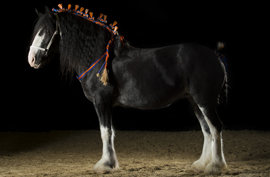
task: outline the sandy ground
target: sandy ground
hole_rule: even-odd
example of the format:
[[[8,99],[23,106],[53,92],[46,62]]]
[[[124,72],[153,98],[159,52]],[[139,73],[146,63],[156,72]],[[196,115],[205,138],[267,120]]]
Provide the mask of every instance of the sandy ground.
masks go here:
[[[202,148],[203,140],[202,133],[198,131],[180,132],[159,132],[137,131],[117,131],[115,145],[120,166],[120,170],[115,171],[109,174],[95,174],[91,169],[100,158],[102,147],[99,131],[91,130],[87,131],[52,131],[48,133],[32,133],[6,132],[0,133],[0,176],[99,176],[126,176],[163,176],[205,176],[204,174],[192,171],[190,167],[193,162],[199,158]],[[229,169],[220,176],[263,176],[270,177],[270,132],[256,131],[224,131],[223,135],[224,143],[224,152]]]

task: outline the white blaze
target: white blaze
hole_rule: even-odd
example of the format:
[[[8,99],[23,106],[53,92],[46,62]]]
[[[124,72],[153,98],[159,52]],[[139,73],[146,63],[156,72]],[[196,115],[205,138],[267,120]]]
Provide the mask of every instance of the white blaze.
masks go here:
[[[39,50],[41,50],[37,48],[42,46],[41,45],[41,44],[44,39],[45,35],[45,34],[44,32],[42,36],[39,35],[39,34],[41,30],[41,28],[37,33],[30,48],[30,50],[28,56],[28,61],[31,67],[35,67],[36,66],[35,63],[35,57],[38,51]],[[33,46],[35,47],[32,47]]]

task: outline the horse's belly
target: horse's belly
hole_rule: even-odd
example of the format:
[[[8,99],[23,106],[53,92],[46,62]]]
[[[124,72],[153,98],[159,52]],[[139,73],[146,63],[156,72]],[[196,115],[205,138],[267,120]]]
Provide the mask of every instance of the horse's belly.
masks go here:
[[[134,87],[131,88],[133,89],[126,90],[121,93],[120,94],[118,98],[118,102],[120,105],[130,107],[142,109],[157,109],[169,106],[170,104],[179,99],[186,96],[188,94],[184,92],[184,88],[160,88],[145,90],[146,89],[141,89]]]

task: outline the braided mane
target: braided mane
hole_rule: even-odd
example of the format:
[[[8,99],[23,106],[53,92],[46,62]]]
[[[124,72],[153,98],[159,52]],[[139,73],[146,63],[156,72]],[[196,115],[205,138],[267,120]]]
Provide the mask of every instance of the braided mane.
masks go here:
[[[118,26],[114,26],[118,23],[114,22],[113,24],[107,25],[107,18],[106,14],[102,20],[103,14],[101,14],[97,20],[94,20],[93,13],[90,11],[88,16],[88,9],[83,13],[84,8],[82,7],[78,11],[78,5],[76,5],[74,10],[71,10],[71,5],[68,6],[68,9],[64,9],[61,4],[59,4],[60,10],[53,9],[51,10],[58,13],[61,32],[60,53],[60,64],[62,73],[67,74],[71,74],[72,77],[76,69],[81,72],[84,71],[78,78],[80,80],[88,72],[87,68],[93,63],[93,61],[99,58],[103,55],[105,59],[105,61],[101,68],[99,72],[104,68],[101,78],[100,78],[104,85],[106,85],[108,80],[107,69],[107,63],[109,56],[108,48],[114,39],[114,37],[117,33]]]
[[[107,15],[103,15],[101,12],[100,15],[97,19],[96,21],[94,17],[93,16],[93,12],[90,12],[89,11],[89,9],[85,9],[85,13],[83,13],[84,9],[85,8],[81,7],[80,10],[78,10],[79,6],[77,5],[75,5],[75,9],[71,9],[71,5],[69,4],[67,9],[63,8],[62,4],[60,4],[57,6],[61,9],[57,9],[59,10],[53,8],[52,11],[57,12],[69,12],[77,16],[83,17],[85,19],[89,21],[99,25],[106,28],[111,34],[116,35],[118,27],[114,25],[118,24],[116,23],[118,22],[114,21],[113,24],[107,25]],[[89,15],[88,16],[88,11],[89,13]]]

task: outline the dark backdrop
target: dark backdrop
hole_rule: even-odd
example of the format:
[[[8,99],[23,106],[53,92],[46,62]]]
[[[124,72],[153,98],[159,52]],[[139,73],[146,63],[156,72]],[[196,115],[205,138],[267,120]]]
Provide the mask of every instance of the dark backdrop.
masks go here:
[[[231,88],[229,94],[229,101],[227,105],[218,106],[218,111],[226,129],[263,129],[269,130],[268,124],[269,115],[262,111],[267,110],[267,92],[263,89],[267,79],[267,69],[263,69],[263,65],[268,65],[266,57],[259,57],[263,46],[264,15],[260,13],[260,7],[255,4],[232,4],[222,1],[207,3],[200,3],[180,1],[156,1],[152,0],[134,1],[75,1],[71,0],[67,2],[61,2],[65,8],[70,2],[73,6],[77,4],[93,11],[96,18],[100,13],[108,14],[108,22],[118,21],[119,33],[125,37],[134,47],[158,47],[186,42],[195,42],[215,49],[218,41],[223,41],[225,45],[224,53],[227,59],[229,71],[229,84]],[[57,8],[58,2],[40,0],[36,2],[26,3],[22,2],[11,4],[2,11],[2,50],[3,55],[1,67],[2,76],[1,89],[1,116],[0,131],[39,131],[79,129],[98,129],[98,119],[92,104],[84,96],[80,84],[75,78],[73,82],[67,81],[60,74],[57,59],[44,69],[36,70],[29,67],[27,56],[30,44],[30,38],[37,16],[34,9],[44,12],[44,6]],[[199,125],[187,100],[180,100],[170,107],[158,110],[145,111],[125,108],[115,108],[113,118],[114,126],[119,130],[190,130],[199,129]]]

